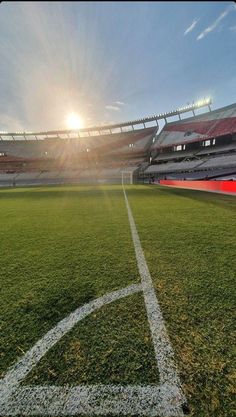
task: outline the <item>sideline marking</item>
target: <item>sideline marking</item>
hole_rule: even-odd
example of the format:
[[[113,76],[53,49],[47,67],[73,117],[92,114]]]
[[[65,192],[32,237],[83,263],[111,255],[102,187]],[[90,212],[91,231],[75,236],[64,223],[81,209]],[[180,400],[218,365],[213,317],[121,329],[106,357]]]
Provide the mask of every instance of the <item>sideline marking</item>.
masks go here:
[[[169,417],[181,417],[183,414],[176,412],[176,404],[172,402],[176,394],[175,387],[165,384],[161,386],[150,385],[146,386],[132,385],[133,386],[108,385],[99,385],[77,386],[73,387],[67,386],[51,386],[23,387],[17,390],[17,395],[4,404],[2,410],[3,416],[12,415],[21,415],[66,416],[82,414],[89,415],[104,415],[108,414],[119,415],[131,415]]]
[[[124,185],[123,187],[125,201],[128,214],[131,232],[136,256],[137,263],[141,279],[147,313],[152,336],[155,353],[159,371],[161,384],[167,382],[173,385],[180,387],[180,381],[178,375],[177,368],[174,362],[174,353],[172,349],[158,301],[156,296],[151,277],[141,244],[135,223],[125,190]]]
[[[186,402],[181,387],[176,366],[174,362],[174,354],[167,333],[160,308],[155,293],[150,274],[145,258],[132,213],[123,184],[122,184],[138,268],[141,278],[141,284],[134,284],[122,289],[105,295],[79,308],[62,320],[42,338],[14,365],[10,367],[5,377],[0,384],[0,416],[15,416],[22,412],[24,416],[35,415],[48,415],[57,416],[62,415],[89,414],[93,415],[106,414],[140,415],[166,417],[183,417],[182,404]],[[143,292],[156,358],[160,379],[160,385],[150,385],[144,386],[134,385],[130,386],[112,385],[83,385],[71,387],[67,386],[58,387],[52,386],[20,386],[20,384],[46,353],[52,347],[81,320],[106,304],[141,291]]]

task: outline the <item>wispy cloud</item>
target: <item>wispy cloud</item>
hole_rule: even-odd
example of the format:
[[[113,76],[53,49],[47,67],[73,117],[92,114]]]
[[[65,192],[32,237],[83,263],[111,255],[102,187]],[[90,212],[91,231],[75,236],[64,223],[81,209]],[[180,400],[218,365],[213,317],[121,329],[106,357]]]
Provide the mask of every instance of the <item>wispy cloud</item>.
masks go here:
[[[110,105],[106,105],[105,107],[107,110],[118,111],[121,109],[117,106]]]
[[[125,103],[120,101],[117,101],[114,103],[120,106],[126,105],[125,104]]]
[[[194,19],[190,26],[185,30],[184,35],[185,36],[194,29],[196,25],[199,20],[200,19]]]
[[[215,30],[220,23],[231,11],[236,10],[235,5],[230,4],[225,10],[224,10],[212,24],[205,29],[198,35],[197,40],[201,40],[202,39],[206,36],[211,32]]]
[[[229,30],[236,32],[236,25],[234,26],[229,27]]]

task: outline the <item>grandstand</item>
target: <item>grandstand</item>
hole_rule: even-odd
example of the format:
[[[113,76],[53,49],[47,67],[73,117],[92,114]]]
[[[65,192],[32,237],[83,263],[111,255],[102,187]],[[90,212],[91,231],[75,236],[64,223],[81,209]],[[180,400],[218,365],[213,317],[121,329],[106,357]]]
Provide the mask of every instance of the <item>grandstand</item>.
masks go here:
[[[179,121],[166,124],[153,145],[151,150],[152,158],[152,162],[143,173],[147,176],[154,175],[156,179],[220,179],[225,177],[234,179],[236,171],[236,103],[235,104]]]
[[[211,101],[206,100],[196,104],[174,111],[135,121],[100,127],[92,127],[78,131],[22,132],[11,133],[1,132],[0,137],[0,186],[75,183],[121,183],[122,172],[132,173],[134,181],[144,181],[154,177],[155,180],[170,179],[200,180],[205,179],[235,179],[236,173],[236,104],[212,111],[210,105]],[[166,123],[158,136],[158,123],[159,119],[164,119]],[[199,115],[195,115],[195,110],[207,106],[209,111]],[[181,120],[181,113],[193,112],[192,116]],[[178,121],[166,122],[170,117],[178,117]]]
[[[7,139],[0,142],[0,185],[10,185],[14,179],[15,184],[31,184],[75,182],[120,181],[121,177],[121,172],[127,169],[135,172],[143,162],[147,160],[152,142],[157,130],[157,126],[125,132],[112,133],[79,138],[78,137],[62,138],[45,138],[37,140],[33,139],[27,140],[23,139],[11,140]]]

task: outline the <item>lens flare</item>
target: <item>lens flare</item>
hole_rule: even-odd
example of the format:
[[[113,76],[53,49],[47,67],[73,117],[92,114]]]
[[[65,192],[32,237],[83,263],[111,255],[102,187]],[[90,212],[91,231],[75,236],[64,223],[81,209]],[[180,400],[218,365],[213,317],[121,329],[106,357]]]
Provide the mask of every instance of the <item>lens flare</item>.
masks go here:
[[[78,114],[74,113],[69,113],[66,118],[66,124],[68,129],[79,129],[83,128],[83,122],[81,118]]]

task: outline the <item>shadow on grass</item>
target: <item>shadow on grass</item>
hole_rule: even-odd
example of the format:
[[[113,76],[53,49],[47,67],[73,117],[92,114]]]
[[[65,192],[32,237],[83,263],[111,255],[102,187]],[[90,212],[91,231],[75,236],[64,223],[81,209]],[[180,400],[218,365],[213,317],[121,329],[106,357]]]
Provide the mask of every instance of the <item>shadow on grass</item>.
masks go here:
[[[146,185],[145,188],[140,188],[132,189],[132,188],[128,190],[128,194],[134,196],[138,196],[141,198],[143,193],[147,194],[152,197],[160,195],[164,195],[189,199],[196,200],[203,203],[217,205],[231,210],[236,211],[236,196],[232,195],[233,196],[217,193],[213,193],[204,191],[184,189],[167,187],[155,185]]]
[[[64,185],[62,190],[59,185],[57,189],[55,186],[51,189],[48,187],[43,187],[46,189],[43,189],[40,187],[17,189],[8,189],[0,190],[0,199],[25,199],[36,200],[43,199],[62,198],[69,197],[76,198],[87,197],[85,198],[93,197],[102,197],[108,193],[112,197],[121,196],[122,190],[121,185],[116,188],[109,186],[107,188],[98,186],[83,186],[75,186],[75,189],[69,189],[74,187],[70,185],[67,189]]]
[[[218,193],[214,193],[203,191],[198,190],[176,189],[165,188],[161,190],[170,195],[172,195],[180,197],[193,199],[204,203],[218,205],[218,206],[222,206],[227,209],[229,209],[236,210],[236,197],[234,196],[226,195]]]
[[[107,194],[111,197],[121,197],[122,189],[122,185],[77,185],[71,184],[66,186],[64,185],[43,186],[23,188],[8,189],[0,190],[0,199],[25,199],[34,200],[58,198],[87,198],[91,197],[102,198]],[[175,188],[153,185],[143,185],[126,186],[128,195],[141,198],[145,196],[164,195],[192,199],[203,203],[216,205],[235,211],[236,209],[236,197],[217,193],[212,193],[204,191]],[[144,204],[146,203],[144,199]]]
[[[66,288],[50,288],[50,294],[46,288],[39,298],[29,294],[18,303],[17,308],[18,314],[25,315],[29,314],[32,315],[40,320],[46,321],[54,323],[60,320],[79,307],[87,303],[96,298],[96,294],[93,285],[90,283],[82,283],[74,282]]]

